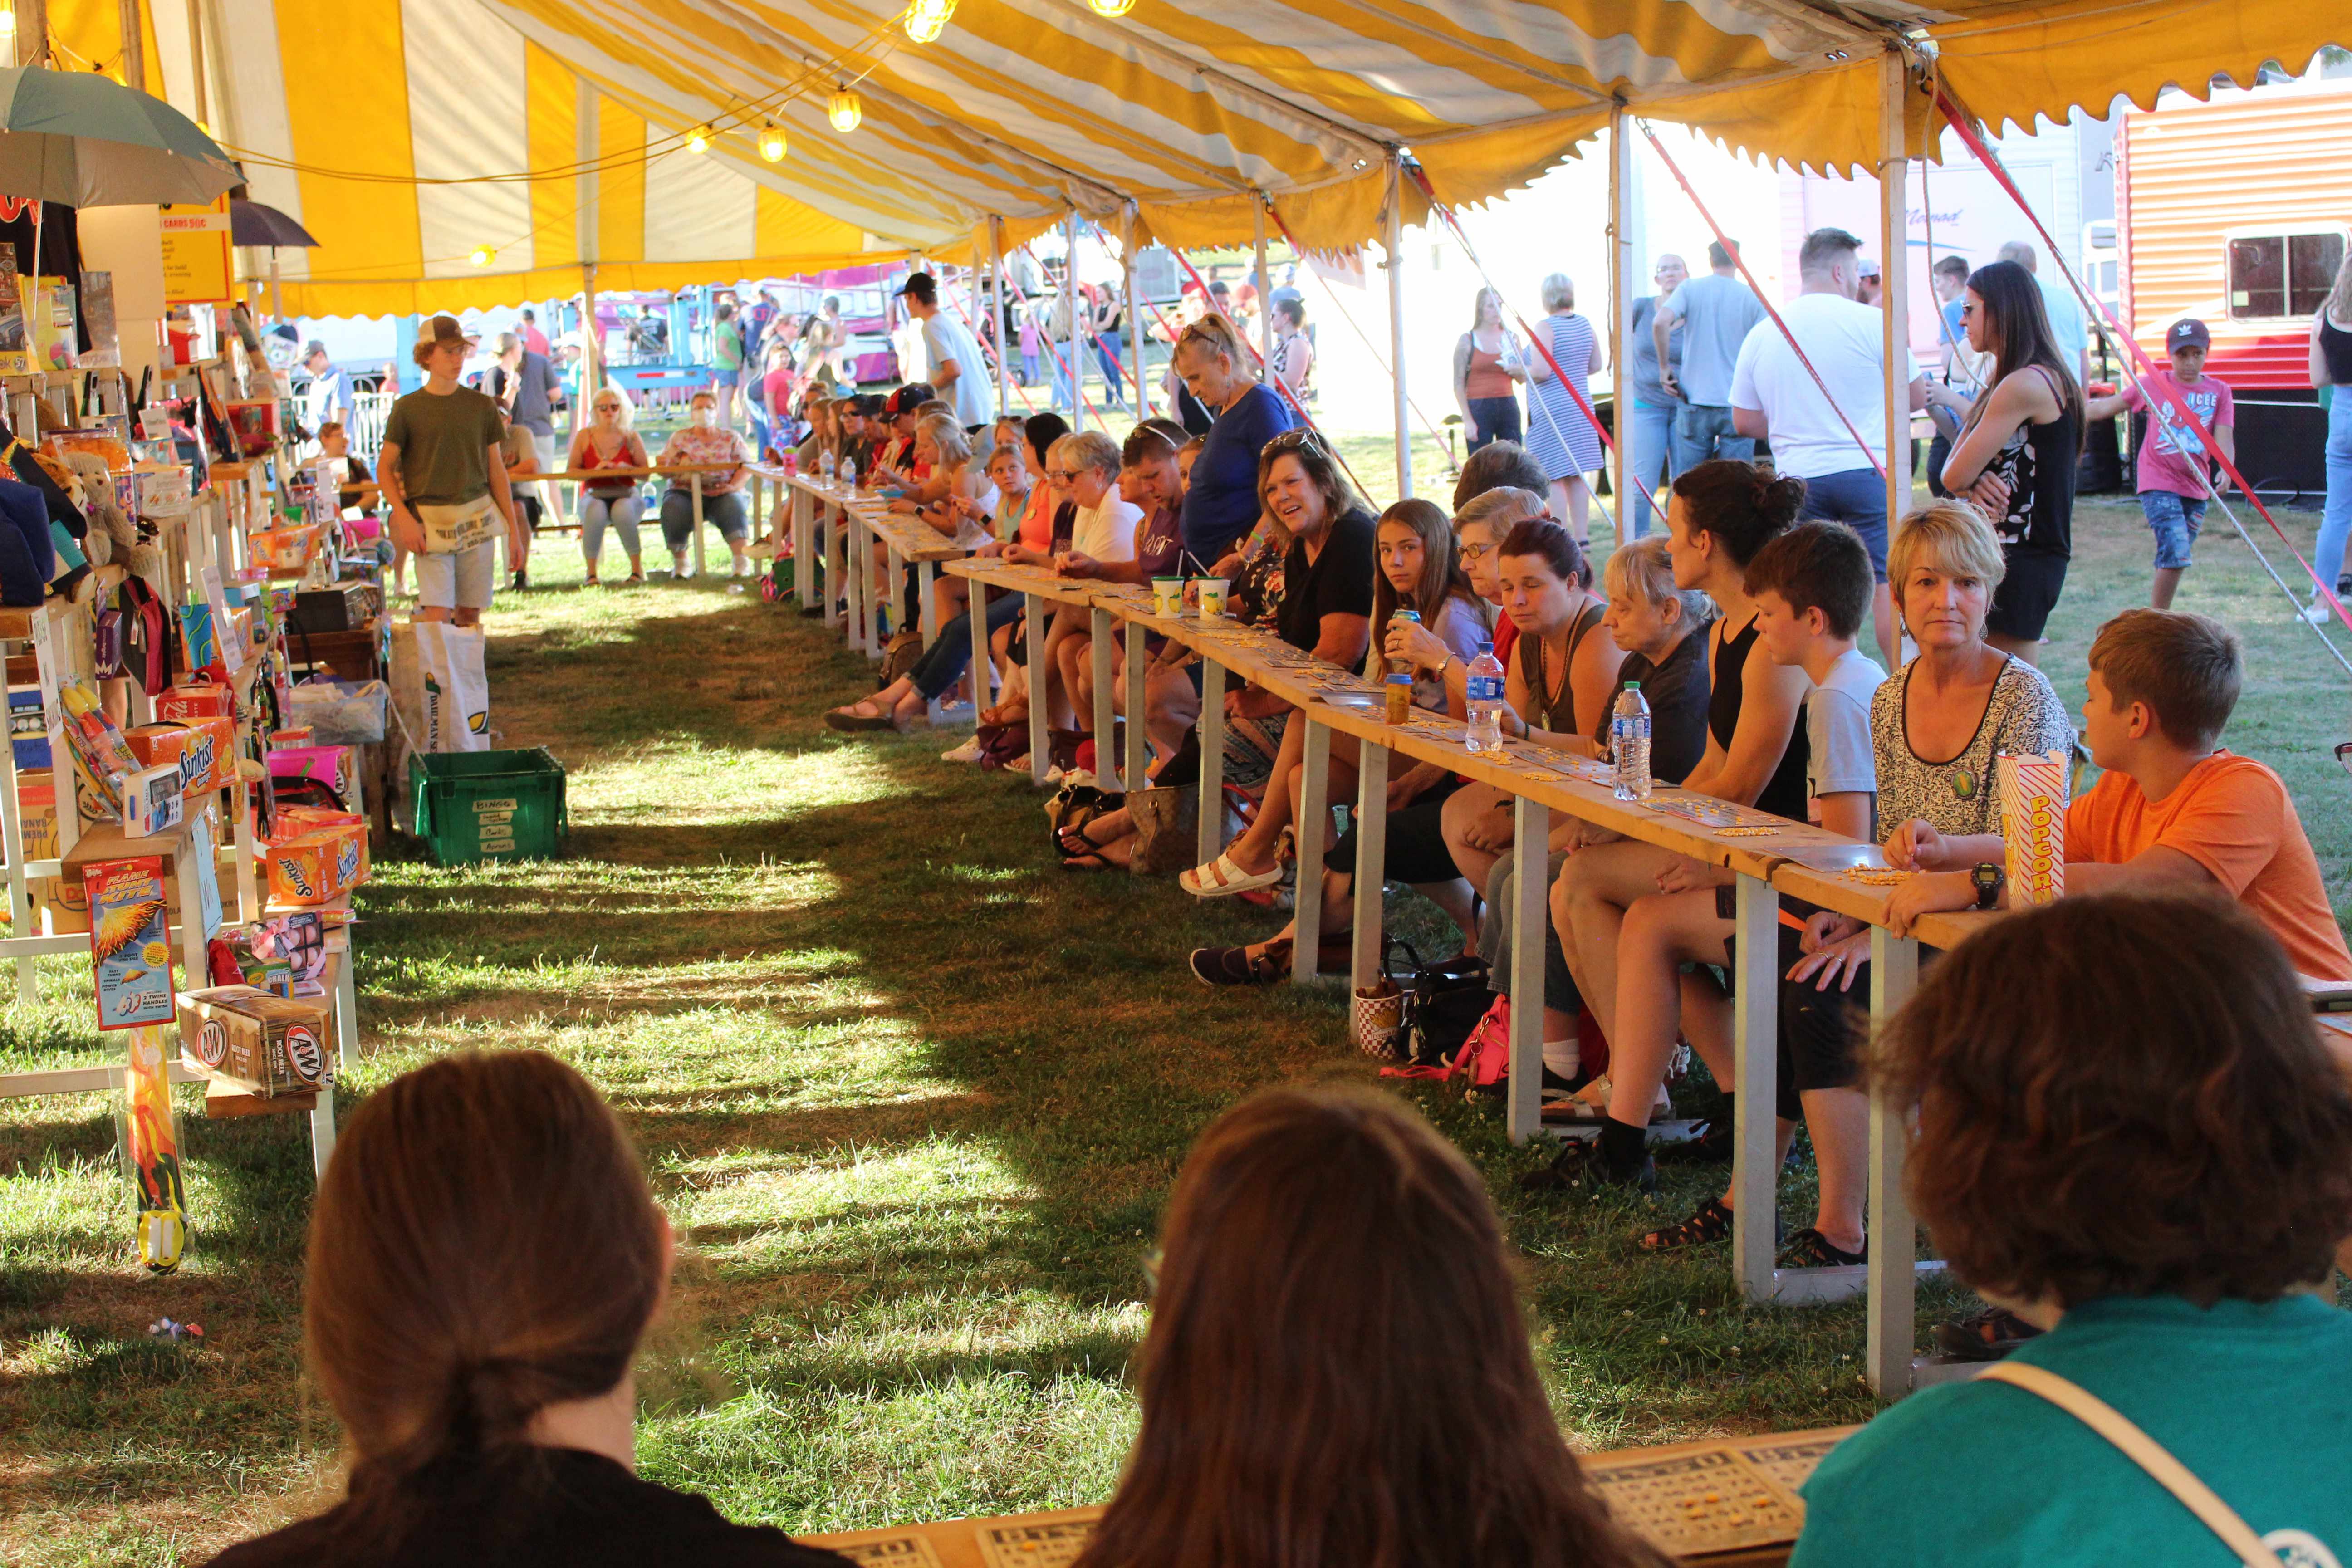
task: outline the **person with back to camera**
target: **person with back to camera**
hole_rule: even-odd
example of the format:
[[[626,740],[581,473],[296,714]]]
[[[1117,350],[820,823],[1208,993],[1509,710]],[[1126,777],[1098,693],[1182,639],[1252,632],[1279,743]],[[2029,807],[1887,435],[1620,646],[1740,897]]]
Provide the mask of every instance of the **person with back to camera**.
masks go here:
[[[1331,1085],[1270,1089],[1224,1114],[1194,1144],[1170,1198],[1149,1331],[1139,1358],[1139,1431],[1118,1486],[1076,1568],[1664,1568],[1664,1558],[1610,1518],[1563,1439],[1534,1364],[1511,1254],[1481,1177],[1411,1108],[1363,1088]]]
[[[2063,591],[2071,554],[2071,523],[2084,409],[2081,389],[2055,345],[2032,275],[2013,261],[2000,261],[1978,269],[1969,280],[1961,309],[1972,349],[1995,356],[1990,390],[1967,405],[1966,422],[1939,478],[1948,491],[1974,501],[1995,523],[2008,565],[1986,623],[1990,642],[2008,654],[2036,663],[2043,631]],[[1959,406],[1951,388],[1929,388],[1930,403]]]
[[[492,1568],[845,1568],[845,1560],[767,1528],[731,1525],[705,1500],[636,1477],[633,1362],[669,1287],[675,1239],[618,1120],[579,1073],[541,1051],[453,1055],[402,1076],[369,1096],[350,1117],[314,1203],[303,1290],[305,1360],[343,1427],[349,1462],[348,1495],[335,1508],[221,1552],[215,1568],[422,1568],[460,1563]]]
[[[1895,1128],[1911,1128],[1905,1175],[1911,1205],[1957,1278],[2048,1331],[1972,1380],[1917,1391],[1832,1449],[1803,1488],[1807,1513],[1790,1568],[2132,1563],[2140,1568],[2207,1568],[2237,1562],[2329,1568],[2352,1553],[2352,1320],[2333,1303],[2342,1242],[2352,1230],[2352,1100],[2342,1056],[2324,1043],[2284,952],[2251,914],[2207,893],[2151,891],[2062,900],[1975,933],[1923,973],[1916,994],[1879,1037],[1868,1076]],[[2201,1492],[2221,1507],[2200,1518],[2183,1491]],[[2154,1447],[2146,1458],[2120,1446],[2136,1436]],[[2160,1479],[2159,1455],[2186,1473]]]
[[[1589,548],[1590,474],[1601,468],[1602,455],[1599,427],[1585,411],[1590,405],[1587,379],[1605,367],[1604,347],[1590,321],[1575,310],[1574,283],[1565,273],[1553,273],[1542,279],[1541,297],[1547,314],[1539,327],[1538,352],[1527,370],[1531,379],[1527,449],[1548,474],[1548,492],[1553,515],[1569,529],[1580,549]]]
[[[1670,448],[1671,467],[1677,476],[1710,459],[1752,460],[1755,440],[1737,434],[1729,405],[1731,383],[1739,349],[1751,330],[1767,319],[1761,301],[1737,274],[1736,246],[1716,241],[1709,244],[1710,273],[1688,280],[1657,304],[1651,321],[1653,347],[1664,369],[1659,376],[1664,393],[1683,402],[1675,414]],[[1670,336],[1677,321],[1683,323],[1680,364],[1673,363]]]
[[[1660,304],[1675,293],[1690,274],[1683,257],[1664,252],[1656,259],[1653,275],[1657,292],[1635,300],[1630,321],[1628,376],[1634,398],[1623,439],[1631,495],[1619,503],[1632,511],[1631,540],[1646,537],[1652,519],[1651,497],[1677,471],[1669,463],[1672,430],[1681,400],[1664,388],[1664,376],[1681,368],[1681,321],[1670,319],[1665,358],[1662,361],[1653,325]]]

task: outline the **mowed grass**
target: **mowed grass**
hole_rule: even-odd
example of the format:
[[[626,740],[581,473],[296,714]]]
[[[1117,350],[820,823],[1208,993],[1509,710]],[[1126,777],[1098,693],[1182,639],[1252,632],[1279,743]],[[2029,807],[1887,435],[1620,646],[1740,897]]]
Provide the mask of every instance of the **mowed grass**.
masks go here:
[[[1334,993],[1207,994],[1181,966],[1190,945],[1263,935],[1280,917],[1184,899],[1169,882],[1063,873],[1026,784],[938,761],[954,734],[845,741],[818,718],[872,682],[819,626],[716,581],[581,594],[576,548],[550,537],[533,563],[539,591],[494,610],[491,677],[507,745],[548,744],[571,769],[571,858],[494,868],[385,860],[362,895],[359,978],[366,1047],[341,1093],[345,1111],[389,1077],[454,1048],[543,1047],[579,1066],[621,1108],[683,1245],[678,1288],[641,1369],[640,1459],[650,1476],[710,1492],[728,1513],[804,1531],[1098,1501],[1108,1493],[1137,1420],[1128,1368],[1148,1318],[1143,1259],[1185,1147],[1216,1112],[1264,1084],[1328,1076],[1369,1080]],[[0,1561],[24,1564],[185,1563],[338,1495],[338,1430],[299,1363],[300,1268],[312,1181],[301,1118],[208,1122],[191,1089],[179,1095],[194,1247],[178,1275],[151,1279],[130,1258],[131,1206],[105,1095],[0,1102]],[[1486,1172],[1524,1259],[1540,1363],[1562,1425],[1586,1447],[1864,1420],[1862,1308],[1743,1309],[1719,1251],[1670,1263],[1638,1254],[1634,1231],[1684,1215],[1722,1171],[1669,1163],[1658,1199],[1523,1198],[1515,1183],[1544,1156],[1508,1145],[1495,1111],[1419,1084],[1404,1089]],[[2352,842],[2332,744],[2344,735],[2347,682],[2235,542],[2210,532],[2181,604],[2228,617],[2247,635],[2251,687],[2228,739],[2287,775],[2340,905]],[[2080,552],[2046,662],[2073,701],[2094,626],[2144,595],[2149,547],[2134,506],[2102,500],[2082,508]],[[45,960],[41,1005],[0,1013],[0,1068],[111,1059],[91,1031],[85,964]],[[163,1314],[205,1326],[201,1348],[151,1341],[146,1325]],[[1809,1174],[1793,1173],[1783,1198],[1792,1226],[1811,1217]],[[1965,1299],[1937,1285],[1923,1291],[1922,1325]],[[1386,447],[1366,437],[1350,457],[1377,483]],[[1430,929],[1428,907],[1398,894],[1397,918]],[[2305,548],[2315,519],[2289,518]]]

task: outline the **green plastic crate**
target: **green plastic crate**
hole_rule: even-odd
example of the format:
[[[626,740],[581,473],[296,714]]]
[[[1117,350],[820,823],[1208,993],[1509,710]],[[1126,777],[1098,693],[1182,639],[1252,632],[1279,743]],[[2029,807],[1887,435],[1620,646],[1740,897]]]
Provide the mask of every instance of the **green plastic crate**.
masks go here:
[[[410,754],[409,773],[416,832],[439,865],[447,866],[489,859],[547,858],[561,855],[569,832],[563,766],[544,748]]]

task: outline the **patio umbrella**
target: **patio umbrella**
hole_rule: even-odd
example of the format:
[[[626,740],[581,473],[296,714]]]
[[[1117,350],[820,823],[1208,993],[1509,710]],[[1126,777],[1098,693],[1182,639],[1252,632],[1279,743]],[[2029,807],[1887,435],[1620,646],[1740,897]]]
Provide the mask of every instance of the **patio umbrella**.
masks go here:
[[[55,201],[73,206],[210,202],[243,179],[226,153],[188,119],[162,100],[97,73],[31,68],[0,68],[0,195]]]
[[[230,199],[232,242],[238,247],[318,247],[320,244],[298,220],[273,206],[242,198]]]

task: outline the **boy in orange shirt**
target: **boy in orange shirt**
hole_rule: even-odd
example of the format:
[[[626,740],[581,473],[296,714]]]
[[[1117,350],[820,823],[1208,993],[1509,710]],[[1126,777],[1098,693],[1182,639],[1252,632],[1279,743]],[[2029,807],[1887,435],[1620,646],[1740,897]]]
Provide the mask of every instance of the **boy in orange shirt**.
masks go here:
[[[2102,626],[2091,650],[2083,739],[2104,776],[2069,808],[2066,826],[2067,891],[2071,894],[2167,885],[2209,886],[2242,901],[2280,942],[2298,973],[2326,981],[2352,981],[2352,958],[2326,897],[2318,867],[2288,792],[2274,771],[2217,744],[2242,688],[2241,651],[2237,637],[2213,618],[2180,612],[2136,608]],[[1901,935],[1921,913],[1982,907],[1983,889],[2005,904],[2005,889],[1997,887],[2004,851],[1999,837],[1942,838],[1930,833],[1909,846],[1911,862],[1927,873],[1895,889],[1889,926]]]

